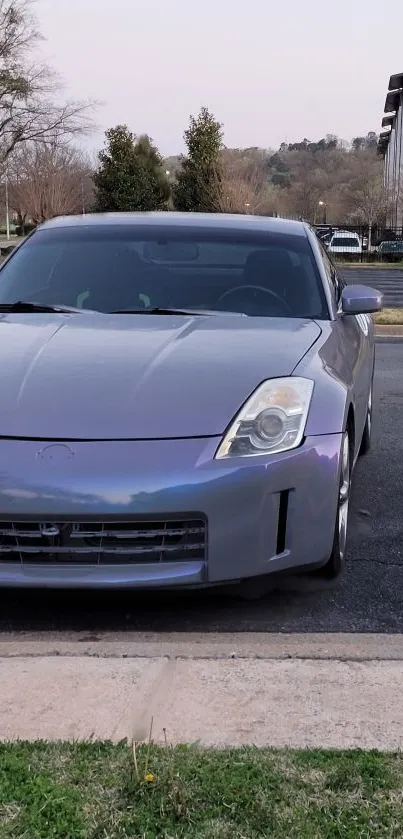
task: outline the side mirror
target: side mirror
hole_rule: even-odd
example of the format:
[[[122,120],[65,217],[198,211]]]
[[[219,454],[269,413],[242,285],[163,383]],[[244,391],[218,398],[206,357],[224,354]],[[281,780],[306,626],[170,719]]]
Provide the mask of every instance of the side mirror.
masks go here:
[[[348,315],[369,314],[381,311],[383,304],[383,294],[373,288],[362,285],[352,285],[344,288],[342,292],[341,305],[341,310],[343,314]]]

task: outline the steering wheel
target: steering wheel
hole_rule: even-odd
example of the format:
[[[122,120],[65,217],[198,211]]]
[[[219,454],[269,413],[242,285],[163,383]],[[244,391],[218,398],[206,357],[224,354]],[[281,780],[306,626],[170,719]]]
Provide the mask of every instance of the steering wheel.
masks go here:
[[[273,291],[264,287],[257,285],[249,285],[246,284],[231,288],[222,294],[216,303],[220,303],[224,300],[232,295],[244,290],[251,291],[256,291],[261,292],[270,296],[276,299],[280,304],[285,312],[291,316],[292,313],[286,301]]]

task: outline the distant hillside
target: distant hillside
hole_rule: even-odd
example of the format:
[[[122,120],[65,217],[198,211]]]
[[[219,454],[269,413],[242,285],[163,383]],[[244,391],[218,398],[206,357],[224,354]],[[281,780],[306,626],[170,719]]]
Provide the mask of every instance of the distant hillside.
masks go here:
[[[377,134],[369,131],[366,136],[355,138],[348,143],[331,134],[315,142],[304,138],[301,142],[282,144],[278,150],[253,147],[241,149],[223,149],[223,161],[227,193],[232,196],[231,201],[249,207],[252,212],[297,216],[316,222],[344,222],[372,224],[382,222],[387,213],[387,199],[382,182],[383,161],[377,153]],[[173,178],[180,167],[179,156],[172,156],[165,159],[164,164]]]

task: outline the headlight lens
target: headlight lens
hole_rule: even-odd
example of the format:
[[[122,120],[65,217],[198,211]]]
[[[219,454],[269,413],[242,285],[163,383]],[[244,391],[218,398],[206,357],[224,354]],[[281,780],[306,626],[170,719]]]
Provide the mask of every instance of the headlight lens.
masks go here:
[[[226,434],[215,455],[216,459],[232,457],[243,457],[288,451],[299,446],[303,437],[314,385],[313,381],[304,378],[289,377],[265,381],[252,395],[240,411]]]

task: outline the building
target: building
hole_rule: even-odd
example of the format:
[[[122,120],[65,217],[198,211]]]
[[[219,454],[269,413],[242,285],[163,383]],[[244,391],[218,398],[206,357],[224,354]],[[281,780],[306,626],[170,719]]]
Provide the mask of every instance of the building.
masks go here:
[[[401,227],[403,223],[403,72],[390,76],[388,91],[386,98],[381,132],[378,144],[378,152],[384,157],[384,180],[385,186],[391,198],[391,206],[388,223],[394,227]]]

